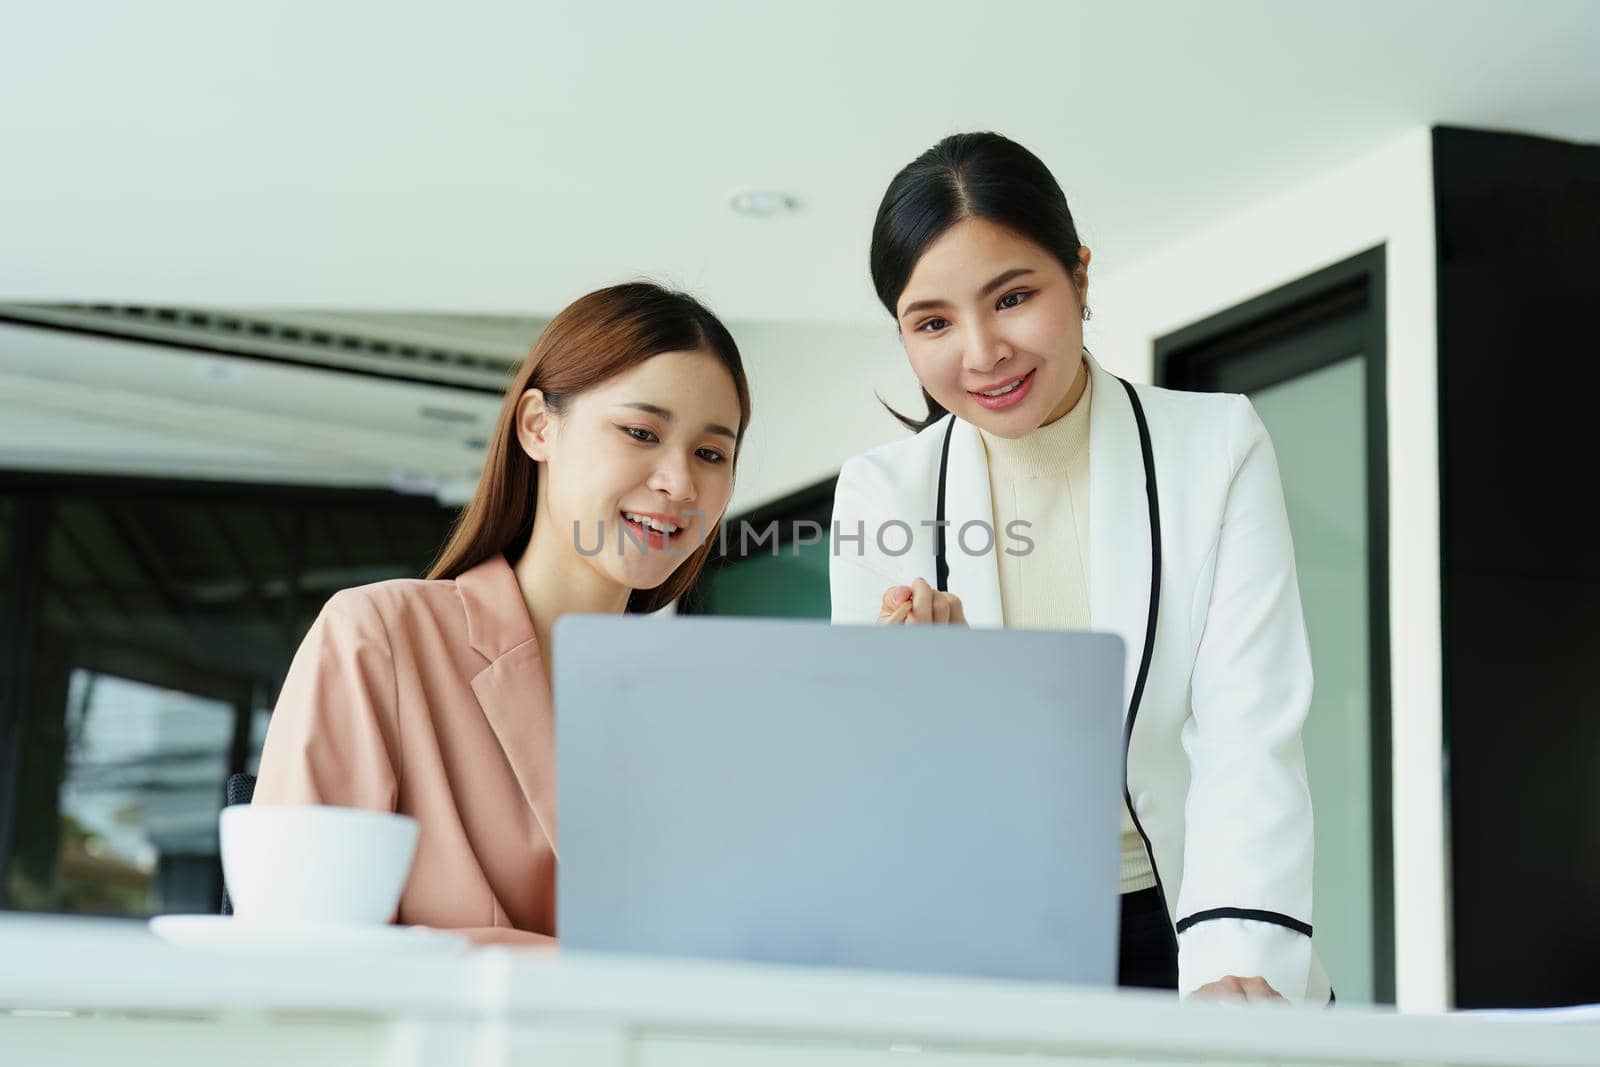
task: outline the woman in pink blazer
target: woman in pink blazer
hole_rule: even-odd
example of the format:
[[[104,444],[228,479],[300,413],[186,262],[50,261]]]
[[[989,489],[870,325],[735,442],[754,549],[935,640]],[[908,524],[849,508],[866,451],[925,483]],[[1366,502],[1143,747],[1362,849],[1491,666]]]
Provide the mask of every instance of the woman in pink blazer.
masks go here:
[[[394,580],[342,591],[329,600],[294,657],[267,732],[254,799],[258,804],[325,804],[402,812],[420,820],[417,855],[399,906],[397,922],[463,931],[482,943],[554,944],[558,846],[550,668],[551,629],[563,613],[655,612],[694,584],[733,490],[735,462],[752,404],[737,345],[717,318],[691,297],[639,282],[592,292],[558,314],[541,334],[507,393],[476,492],[426,580]]]

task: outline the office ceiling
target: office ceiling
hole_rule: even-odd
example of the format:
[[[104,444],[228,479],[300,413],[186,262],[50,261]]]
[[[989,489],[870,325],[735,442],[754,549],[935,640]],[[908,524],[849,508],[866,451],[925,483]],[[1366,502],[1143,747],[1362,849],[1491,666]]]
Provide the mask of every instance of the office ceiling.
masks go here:
[[[784,6],[728,3],[230,4],[160,1],[136,5],[65,3],[19,7],[9,13],[1,64],[0,301],[545,316],[588,288],[643,274],[693,288],[731,319],[878,322],[864,266],[875,201],[894,170],[945,132],[998,128],[1032,146],[1060,176],[1103,273],[1428,123],[1481,125],[1600,140],[1600,4],[1552,0],[1529,6],[1479,0],[1286,4],[1263,0],[1101,3],[816,2]],[[747,218],[730,210],[729,198],[747,187],[789,191],[803,204],[793,217]]]

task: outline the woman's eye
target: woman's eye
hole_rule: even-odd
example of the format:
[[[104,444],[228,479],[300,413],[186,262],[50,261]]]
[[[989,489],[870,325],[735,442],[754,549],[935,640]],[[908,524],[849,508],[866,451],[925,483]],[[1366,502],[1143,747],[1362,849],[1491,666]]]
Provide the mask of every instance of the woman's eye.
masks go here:
[[[1026,300],[1032,293],[1020,290],[1008,293],[1000,299],[997,305],[997,309],[1006,309],[1016,307]]]
[[[619,429],[633,440],[640,443],[660,443],[653,431],[644,428],[629,426],[620,426]],[[701,448],[695,453],[708,462],[719,464],[727,461],[727,457],[718,450],[711,448]]]
[[[917,327],[917,332],[931,333],[941,331],[948,325],[948,321],[941,318],[934,318],[926,321]]]

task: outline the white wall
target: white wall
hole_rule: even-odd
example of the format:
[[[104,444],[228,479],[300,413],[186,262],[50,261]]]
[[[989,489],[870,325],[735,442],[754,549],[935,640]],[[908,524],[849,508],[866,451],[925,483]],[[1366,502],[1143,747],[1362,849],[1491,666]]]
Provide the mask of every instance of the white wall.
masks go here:
[[[753,420],[745,442],[731,511],[735,514],[835,475],[844,459],[907,433],[877,401],[879,395],[905,413],[922,414],[921,394],[903,353],[892,321],[885,312],[880,324],[873,326],[730,322],[745,363],[753,395]],[[861,284],[869,285],[863,266]]]
[[[1451,1003],[1446,848],[1443,791],[1434,245],[1430,134],[1422,127],[1330,174],[1185,238],[1156,255],[1112,269],[1091,281],[1088,343],[1105,365],[1136,380],[1151,380],[1154,339],[1382,243],[1387,247],[1387,347],[1390,643],[1393,755],[1397,1000],[1402,1010],[1442,1010]]]

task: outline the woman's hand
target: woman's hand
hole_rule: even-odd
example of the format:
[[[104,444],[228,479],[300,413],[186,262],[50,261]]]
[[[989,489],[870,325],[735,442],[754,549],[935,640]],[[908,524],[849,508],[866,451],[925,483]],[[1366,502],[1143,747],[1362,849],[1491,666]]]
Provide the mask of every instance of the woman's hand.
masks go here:
[[[1197,988],[1190,997],[1206,999],[1270,1003],[1287,1003],[1287,999],[1277,992],[1261,977],[1239,977],[1230,975]]]
[[[886,590],[877,622],[881,625],[938,623],[966,625],[960,598],[953,594],[936,591],[920,576],[909,586],[893,586]]]

